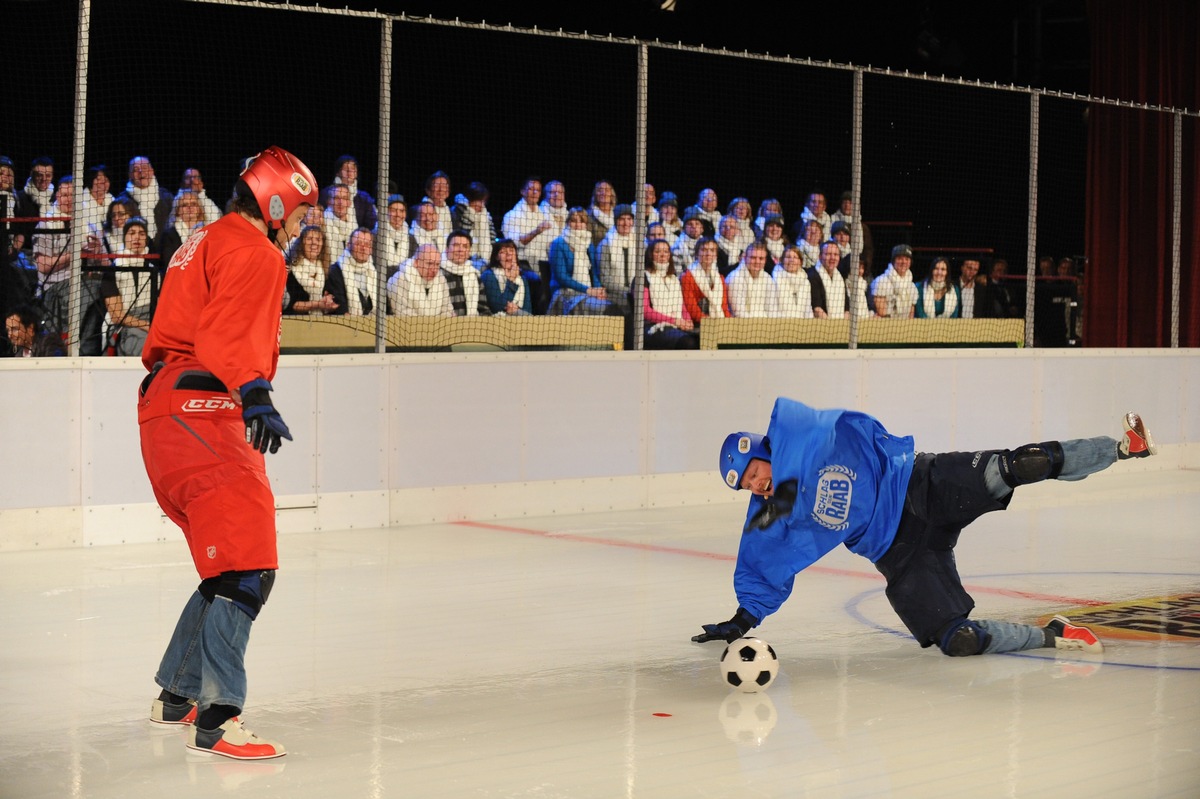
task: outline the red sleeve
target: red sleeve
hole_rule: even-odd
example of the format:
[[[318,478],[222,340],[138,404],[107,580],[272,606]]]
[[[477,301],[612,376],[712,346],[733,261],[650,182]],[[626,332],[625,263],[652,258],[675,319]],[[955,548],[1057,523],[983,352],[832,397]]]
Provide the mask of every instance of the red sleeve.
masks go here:
[[[700,311],[699,300],[700,292],[693,275],[689,272],[685,272],[681,279],[681,283],[684,301],[684,307],[690,319],[696,321],[704,318],[704,314]]]
[[[206,274],[210,294],[208,303],[201,309],[196,332],[195,351],[197,359],[220,379],[231,391],[256,378],[274,379],[278,359],[282,300],[287,271],[282,254],[273,248],[250,243],[224,252],[221,257],[207,265]]]

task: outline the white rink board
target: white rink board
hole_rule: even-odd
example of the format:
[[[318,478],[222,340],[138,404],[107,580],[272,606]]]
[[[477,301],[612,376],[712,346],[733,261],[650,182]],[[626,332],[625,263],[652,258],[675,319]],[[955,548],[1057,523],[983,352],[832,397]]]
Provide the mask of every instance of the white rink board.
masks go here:
[[[280,531],[293,532],[654,507],[663,503],[728,501],[708,480],[720,441],[728,430],[764,430],[775,397],[787,394],[819,407],[850,407],[874,414],[896,433],[913,434],[926,451],[1012,446],[1029,441],[1119,433],[1120,413],[1134,408],[1145,416],[1166,456],[1139,466],[1160,469],[1200,465],[1200,350],[974,350],[738,351],[687,353],[547,353],[291,356],[282,358],[274,396],[296,439],[266,461],[280,507]],[[158,513],[140,461],[135,408],[136,387],[145,373],[136,359],[106,358],[0,362],[0,390],[21,412],[0,416],[0,442],[13,456],[0,463],[2,551],[161,540],[170,527]]]

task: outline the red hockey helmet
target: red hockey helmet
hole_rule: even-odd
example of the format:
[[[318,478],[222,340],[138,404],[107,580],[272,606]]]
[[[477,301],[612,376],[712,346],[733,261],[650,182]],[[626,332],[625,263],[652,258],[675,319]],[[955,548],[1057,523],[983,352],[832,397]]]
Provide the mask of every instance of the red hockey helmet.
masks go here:
[[[275,230],[281,228],[284,221],[298,206],[304,203],[315,206],[318,202],[318,192],[314,176],[307,166],[292,154],[277,146],[270,146],[250,160],[240,176],[255,198],[269,228]]]

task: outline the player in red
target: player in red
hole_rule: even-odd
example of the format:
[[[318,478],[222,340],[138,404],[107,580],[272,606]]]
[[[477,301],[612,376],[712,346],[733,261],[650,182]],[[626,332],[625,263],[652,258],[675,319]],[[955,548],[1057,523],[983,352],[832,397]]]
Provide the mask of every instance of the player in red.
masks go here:
[[[185,607],[155,677],[163,692],[152,702],[151,721],[189,726],[188,748],[238,759],[265,759],[285,755],[284,746],[255,735],[240,722],[246,694],[244,656],[251,625],[270,593],[277,565],[274,499],[265,470],[264,453],[278,451],[282,439],[293,439],[269,394],[278,363],[281,310],[287,272],[283,253],[318,194],[312,172],[292,154],[272,146],[251,160],[240,176],[230,214],[196,232],[171,259],[142,358],[150,373],[140,386],[138,407],[143,460],[161,509],[182,528],[202,582]]]

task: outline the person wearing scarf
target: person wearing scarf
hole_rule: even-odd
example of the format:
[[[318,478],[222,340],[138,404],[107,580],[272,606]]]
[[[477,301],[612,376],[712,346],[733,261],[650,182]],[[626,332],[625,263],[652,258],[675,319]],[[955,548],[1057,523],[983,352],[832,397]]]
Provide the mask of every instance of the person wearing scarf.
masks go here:
[[[845,280],[839,270],[841,259],[840,251],[835,242],[830,241],[824,243],[821,248],[821,262],[820,266],[809,269],[808,273],[811,290],[813,313],[816,318],[842,319],[846,317],[847,301],[847,289]]]
[[[505,238],[495,243],[492,252],[492,260],[482,274],[481,282],[489,310],[495,315],[507,316],[528,315],[533,313],[531,293],[527,289],[521,272],[515,243]]]
[[[338,260],[330,269],[325,289],[332,297],[335,308],[326,312],[332,315],[366,316],[373,314],[378,276],[372,258],[374,238],[372,233],[364,228],[359,228],[351,236],[347,246]]]
[[[636,220],[637,214],[641,213],[644,218],[643,222],[646,227],[660,221],[660,215],[655,206],[657,200],[657,196],[655,188],[652,184],[648,183],[643,185],[643,201],[633,203],[633,208]]]
[[[285,314],[315,314],[334,312],[337,307],[332,295],[326,291],[330,262],[330,257],[322,227],[318,225],[309,225],[304,227],[290,248],[287,259],[289,272],[286,287]]]
[[[771,274],[765,271],[767,256],[766,249],[761,242],[754,242],[744,251],[741,265],[726,277],[726,283],[731,311],[734,317],[774,317],[778,315],[778,300],[776,286]]]
[[[409,230],[407,219],[407,206],[403,195],[393,194],[388,197],[387,215],[378,227],[378,235],[381,240],[382,249],[386,271],[386,276],[389,280],[413,254],[419,245]]]
[[[683,230],[683,224],[679,216],[678,201],[673,193],[665,192],[659,204],[659,221],[663,225],[666,239],[671,246],[674,254],[674,248]]]
[[[579,206],[569,209],[566,231],[551,243],[549,255],[551,270],[551,289],[553,293],[547,314],[560,315],[580,314],[593,315],[602,315],[611,307],[597,269],[593,261],[588,212]]]
[[[645,328],[645,349],[699,349],[699,336],[692,321],[685,308],[681,283],[675,272],[670,247],[665,240],[659,239],[650,242],[645,251],[645,285],[643,289],[643,305]]]
[[[762,241],[767,248],[769,257],[773,264],[779,264],[783,257],[785,249],[789,248],[789,243],[784,234],[784,224],[782,218],[777,216],[772,216],[764,220]]]
[[[630,292],[636,273],[636,257],[640,249],[635,239],[633,209],[628,205],[619,205],[614,210],[614,224],[596,250],[600,281],[610,302],[623,314],[627,314],[632,310]]]
[[[701,237],[695,247],[696,258],[680,280],[686,311],[695,324],[700,325],[702,319],[712,317],[724,318],[732,316],[724,279],[720,274],[717,265],[718,246],[712,237]]]
[[[87,190],[83,197],[81,212],[85,225],[90,229],[97,229],[102,227],[109,207],[115,199],[109,191],[111,185],[106,166],[101,164],[91,167],[86,171],[85,182]]]
[[[187,168],[181,177],[180,189],[189,189],[197,194],[203,210],[206,224],[218,220],[223,215],[220,206],[207,195],[202,175],[197,168]]]
[[[359,171],[357,159],[351,155],[340,155],[335,163],[335,174],[332,184],[322,191],[321,202],[328,207],[332,194],[336,186],[343,185],[347,187],[351,204],[347,214],[353,224],[353,230],[362,227],[374,231],[377,221],[374,198],[368,193],[359,189]]]
[[[31,164],[31,173],[23,188],[28,210],[35,212],[31,215],[42,217],[52,216],[51,207],[54,203],[55,187],[53,182],[54,168],[53,160],[48,157],[43,156],[34,159]]]
[[[960,318],[958,288],[949,282],[949,263],[947,259],[939,257],[933,261],[929,275],[918,287],[918,297],[915,307],[915,318]]]
[[[740,241],[741,229],[736,219],[731,216],[721,217],[719,228],[720,234],[715,238],[719,246],[718,261],[718,268],[723,276],[727,276],[734,270],[741,259],[745,248]]]
[[[814,304],[812,287],[810,283],[810,276],[803,268],[803,259],[797,247],[789,246],[783,251],[780,261],[774,268],[772,275],[776,283],[778,300],[778,316],[789,318],[814,318]]]
[[[122,197],[131,199],[137,204],[133,214],[145,220],[150,243],[157,242],[159,235],[166,227],[166,223],[171,211],[173,199],[172,195],[159,187],[152,165],[145,156],[136,156],[128,162],[130,179]]]
[[[901,244],[893,247],[889,267],[871,284],[871,292],[877,316],[887,318],[912,318],[918,294],[910,272],[912,251],[908,245]]]
[[[428,245],[433,246],[440,254],[444,246],[445,238],[449,231],[442,233],[438,223],[438,215],[435,207],[429,200],[424,200],[417,206],[416,219],[410,228],[411,233],[418,248]]]
[[[504,217],[502,223],[502,235],[517,244],[519,260],[530,270],[538,270],[541,262],[548,260],[549,245],[553,238],[552,232],[554,225],[552,219],[539,205],[542,188],[541,182],[533,177],[525,181],[521,191],[521,198]]]
[[[345,249],[348,245],[351,234],[358,229],[351,215],[352,205],[350,199],[349,189],[341,184],[333,187],[330,196],[330,202],[324,213],[323,224],[327,241],[331,252],[339,252]]]
[[[428,203],[432,205],[436,216],[436,227],[439,244],[439,252],[445,239],[454,229],[451,210],[447,202],[450,195],[450,181],[448,176],[444,171],[438,170],[429,176],[425,184],[426,196],[422,198],[422,203]],[[411,232],[417,236],[416,226],[420,221],[419,216],[413,223]]]
[[[37,223],[33,237],[33,252],[38,274],[38,292],[56,330],[60,332],[67,330],[69,319],[70,279],[71,275],[71,220],[61,221],[44,221]],[[72,217],[74,209],[74,178],[69,176],[63,176],[59,184],[57,201],[49,208],[47,215],[51,217]]]
[[[719,230],[721,215],[717,207],[718,203],[718,196],[712,188],[704,188],[699,194],[696,204],[685,209],[684,214],[685,222],[688,215],[693,213],[699,216],[705,228],[704,235],[715,235]]]
[[[758,210],[758,214],[753,226],[760,232],[765,232],[765,223],[770,217],[775,216],[780,219],[781,224],[783,224],[783,213],[781,204],[778,199],[772,198],[767,198],[762,201]]]
[[[801,225],[810,220],[815,220],[821,227],[820,240],[826,240],[829,236],[832,219],[826,211],[827,202],[823,193],[813,192],[809,196],[801,215]]]
[[[123,231],[125,257],[115,258],[114,265],[122,271],[110,271],[103,277],[100,289],[108,314],[109,322],[114,331],[117,355],[139,356],[148,335],[153,275],[150,263],[140,256],[147,254],[148,228],[145,220],[134,216],[126,221]]]
[[[820,246],[824,239],[819,222],[811,219],[801,223],[803,235],[801,241],[797,242],[804,260],[804,266],[806,270],[818,266],[820,262]]]
[[[478,270],[470,258],[471,244],[471,237],[463,231],[455,231],[448,236],[441,268],[448,285],[452,307],[456,316],[468,316],[491,315],[482,291],[482,286]]]
[[[562,235],[565,231],[570,210],[565,202],[565,187],[561,181],[555,180],[544,185],[544,198],[539,207],[548,215],[552,222],[551,233],[552,239]]]
[[[452,230],[461,230],[471,237],[471,257],[483,263],[490,263],[493,243],[496,238],[496,232],[492,216],[485,206],[490,196],[490,192],[484,184],[473,180],[462,194],[457,195],[455,205],[451,210],[451,218]]]
[[[701,238],[708,238],[715,241],[711,235],[706,236],[703,219],[690,209],[683,219],[682,233],[678,238],[672,248],[673,259],[676,265],[677,271],[681,271],[689,267],[695,259],[695,248]]]
[[[616,206],[616,195],[615,190],[611,183],[605,180],[600,180],[594,185],[591,204],[588,210],[588,219],[594,246],[599,245],[615,224],[614,210]]]
[[[197,193],[189,189],[181,189],[176,195],[166,228],[159,240],[160,268],[164,273],[176,251],[182,247],[195,232],[205,225],[217,220],[205,216],[206,211]]]
[[[12,160],[6,156],[0,156],[0,217],[14,217],[27,215],[22,212],[26,202],[23,193],[18,193],[15,186],[16,178]],[[11,237],[8,241],[10,249],[7,257],[23,248],[25,237],[23,233],[19,232],[20,228],[15,223],[1,222],[0,230],[8,233]]]
[[[736,197],[728,204],[726,216],[734,219],[737,225],[737,234],[735,238],[739,246],[739,252],[745,248],[749,243],[760,237],[759,230],[754,227],[751,217],[752,213],[752,207],[748,199],[744,197]]]
[[[388,295],[392,314],[403,316],[451,317],[455,316],[450,297],[449,285],[440,267],[441,257],[437,248],[430,245],[421,245],[407,264],[388,281]]]

